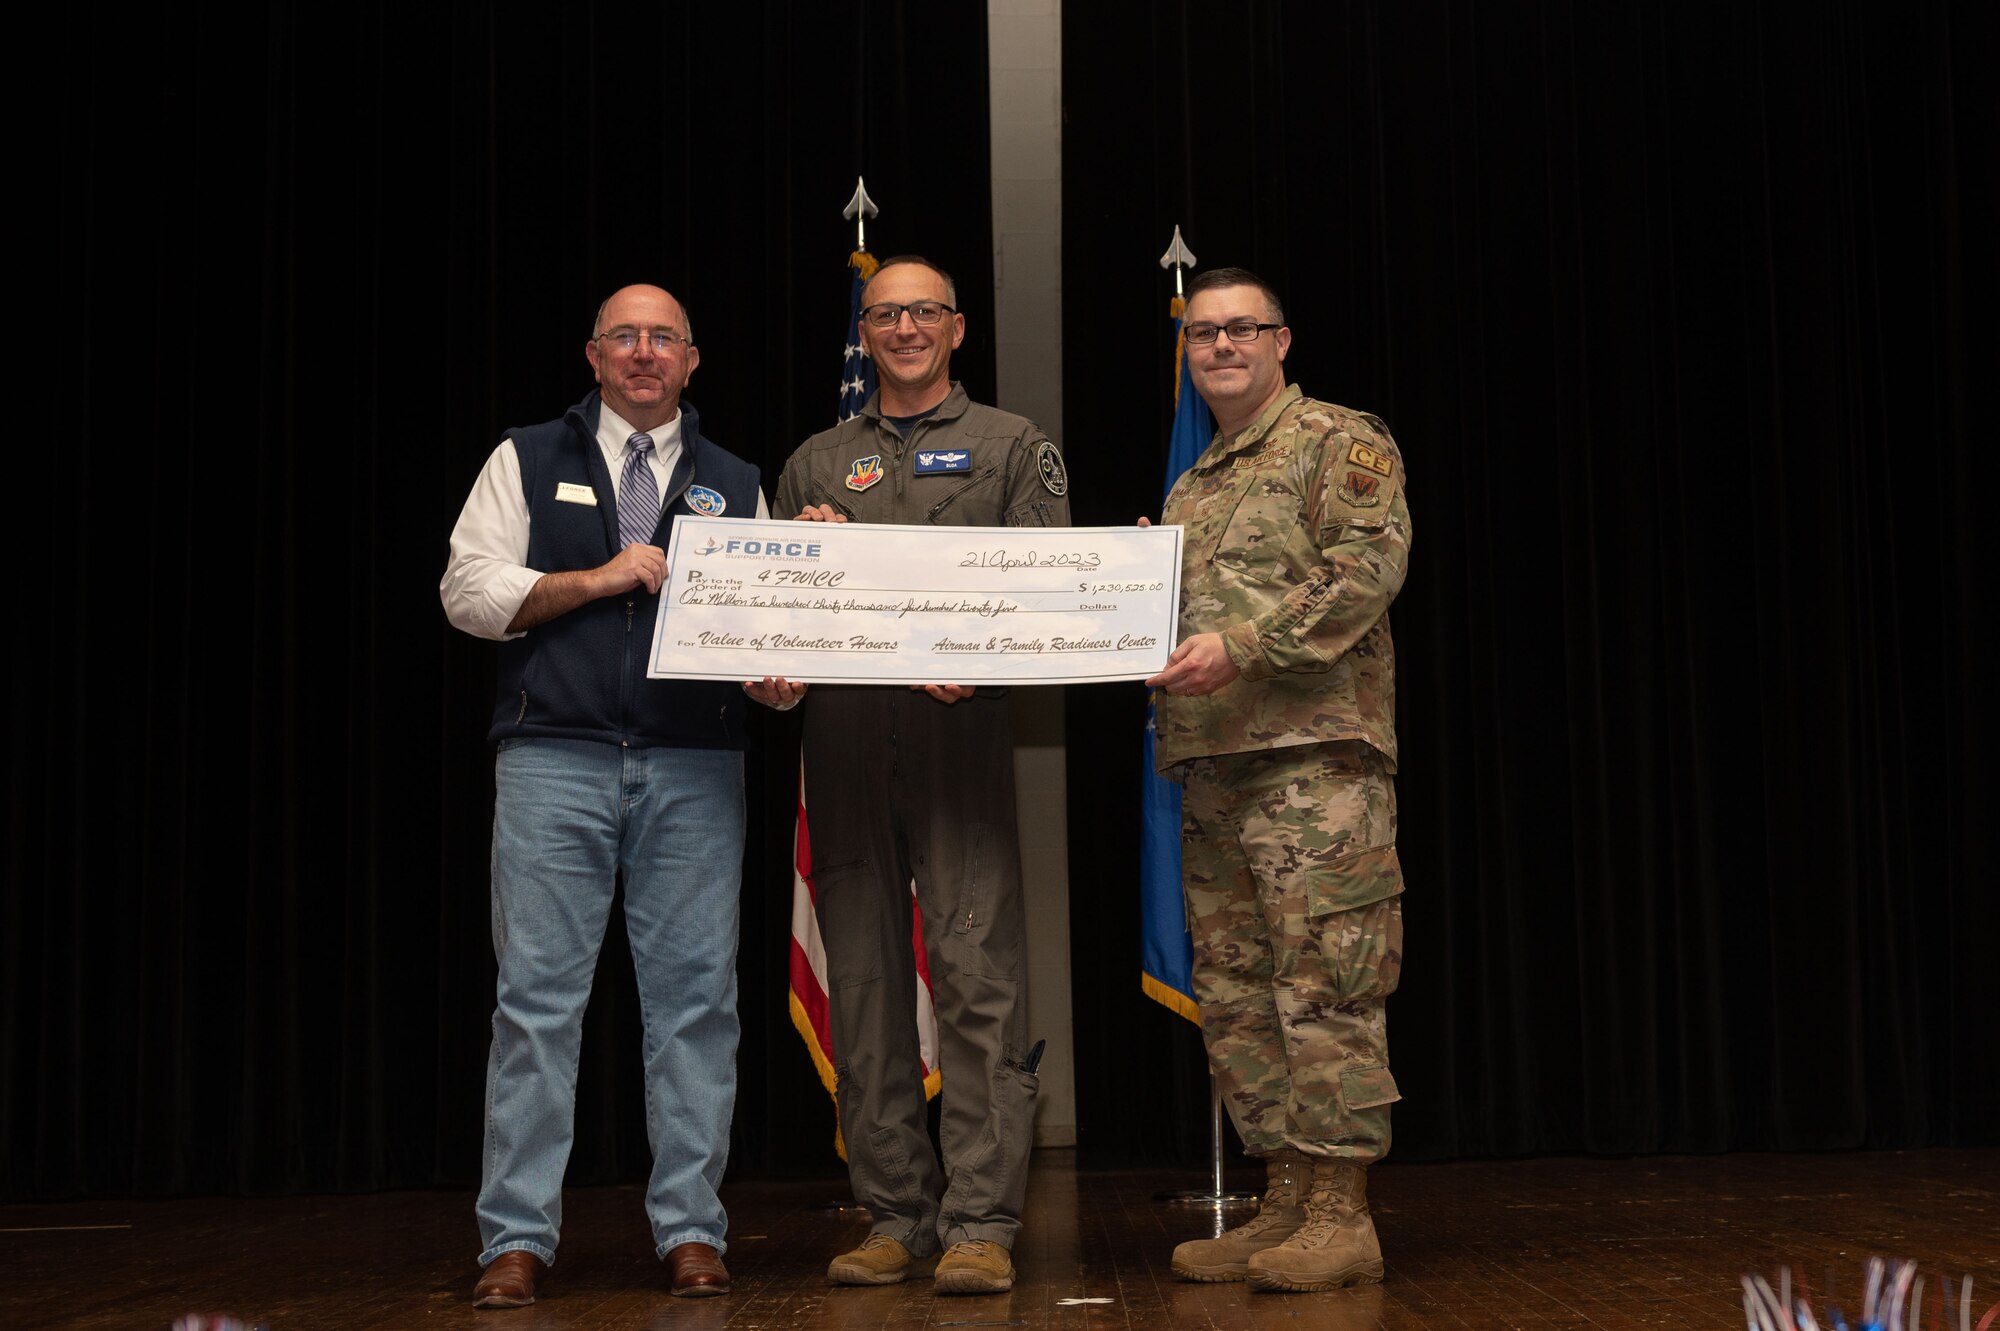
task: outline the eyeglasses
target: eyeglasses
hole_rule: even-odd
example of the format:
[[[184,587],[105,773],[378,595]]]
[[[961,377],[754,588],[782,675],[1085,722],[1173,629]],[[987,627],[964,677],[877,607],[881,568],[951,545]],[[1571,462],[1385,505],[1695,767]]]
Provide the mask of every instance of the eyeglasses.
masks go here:
[[[920,301],[908,304],[880,303],[867,307],[861,311],[860,318],[870,326],[887,329],[897,325],[903,313],[907,312],[914,324],[926,326],[937,324],[945,313],[957,313],[955,306],[933,301]]]
[[[687,343],[691,340],[684,334],[666,329],[637,330],[629,327],[621,327],[597,334],[599,338],[609,341],[612,345],[627,353],[634,351],[642,339],[647,341],[656,353],[665,354],[678,344]]]
[[[1279,328],[1284,325],[1272,323],[1261,323],[1246,319],[1231,322],[1225,325],[1199,323],[1187,325],[1184,330],[1186,341],[1192,345],[1207,345],[1215,342],[1219,333],[1226,331],[1229,340],[1236,342],[1248,342],[1256,340],[1262,332]]]

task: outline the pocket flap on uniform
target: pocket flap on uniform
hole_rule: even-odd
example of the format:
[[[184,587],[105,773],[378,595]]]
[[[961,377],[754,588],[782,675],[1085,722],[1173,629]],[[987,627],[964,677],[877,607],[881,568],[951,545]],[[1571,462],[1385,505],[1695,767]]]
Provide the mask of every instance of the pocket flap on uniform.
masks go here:
[[[1363,907],[1397,894],[1404,890],[1396,844],[1362,849],[1313,869],[1308,890],[1309,912],[1314,917]]]
[[[1342,1097],[1346,1108],[1351,1111],[1371,1108],[1392,1103],[1400,1099],[1400,1094],[1388,1067],[1380,1065],[1363,1065],[1344,1069],[1340,1075]]]

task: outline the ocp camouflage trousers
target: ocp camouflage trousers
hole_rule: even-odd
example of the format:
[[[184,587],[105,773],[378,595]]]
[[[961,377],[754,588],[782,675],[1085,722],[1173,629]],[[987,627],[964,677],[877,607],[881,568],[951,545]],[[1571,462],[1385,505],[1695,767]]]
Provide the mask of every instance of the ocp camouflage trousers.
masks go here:
[[[1387,1060],[1385,998],[1397,988],[1402,961],[1401,871],[1397,856],[1395,788],[1382,756],[1364,744],[1341,742],[1202,758],[1182,765],[1184,886],[1194,954],[1194,984],[1209,1059],[1243,1146],[1255,1156],[1290,1147],[1308,1155],[1371,1162],[1386,1154],[1390,1144],[1389,1106],[1399,1097]]]

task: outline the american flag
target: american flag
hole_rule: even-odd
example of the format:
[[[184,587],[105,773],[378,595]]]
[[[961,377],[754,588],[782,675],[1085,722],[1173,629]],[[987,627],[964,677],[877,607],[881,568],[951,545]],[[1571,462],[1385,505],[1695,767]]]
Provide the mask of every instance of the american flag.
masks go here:
[[[859,326],[862,293],[866,282],[878,267],[876,260],[863,249],[850,255],[849,265],[853,273],[851,285],[850,316],[848,321],[837,417],[837,424],[857,415],[876,388],[877,378],[872,360],[863,354]]]

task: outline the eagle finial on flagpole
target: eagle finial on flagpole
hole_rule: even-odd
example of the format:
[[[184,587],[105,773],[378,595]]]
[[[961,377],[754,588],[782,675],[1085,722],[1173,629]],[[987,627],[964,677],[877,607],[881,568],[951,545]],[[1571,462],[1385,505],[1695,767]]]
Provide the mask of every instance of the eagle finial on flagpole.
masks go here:
[[[1175,295],[1170,305],[1170,317],[1178,319],[1184,312],[1183,273],[1197,263],[1196,257],[1183,240],[1180,229],[1176,223],[1169,247],[1158,262],[1162,268],[1171,268],[1174,274],[1176,287]]]
[[[862,177],[858,175],[856,189],[843,210],[842,216],[857,223],[857,252],[866,253],[865,234],[865,219],[878,215],[879,210],[868,194]]]

